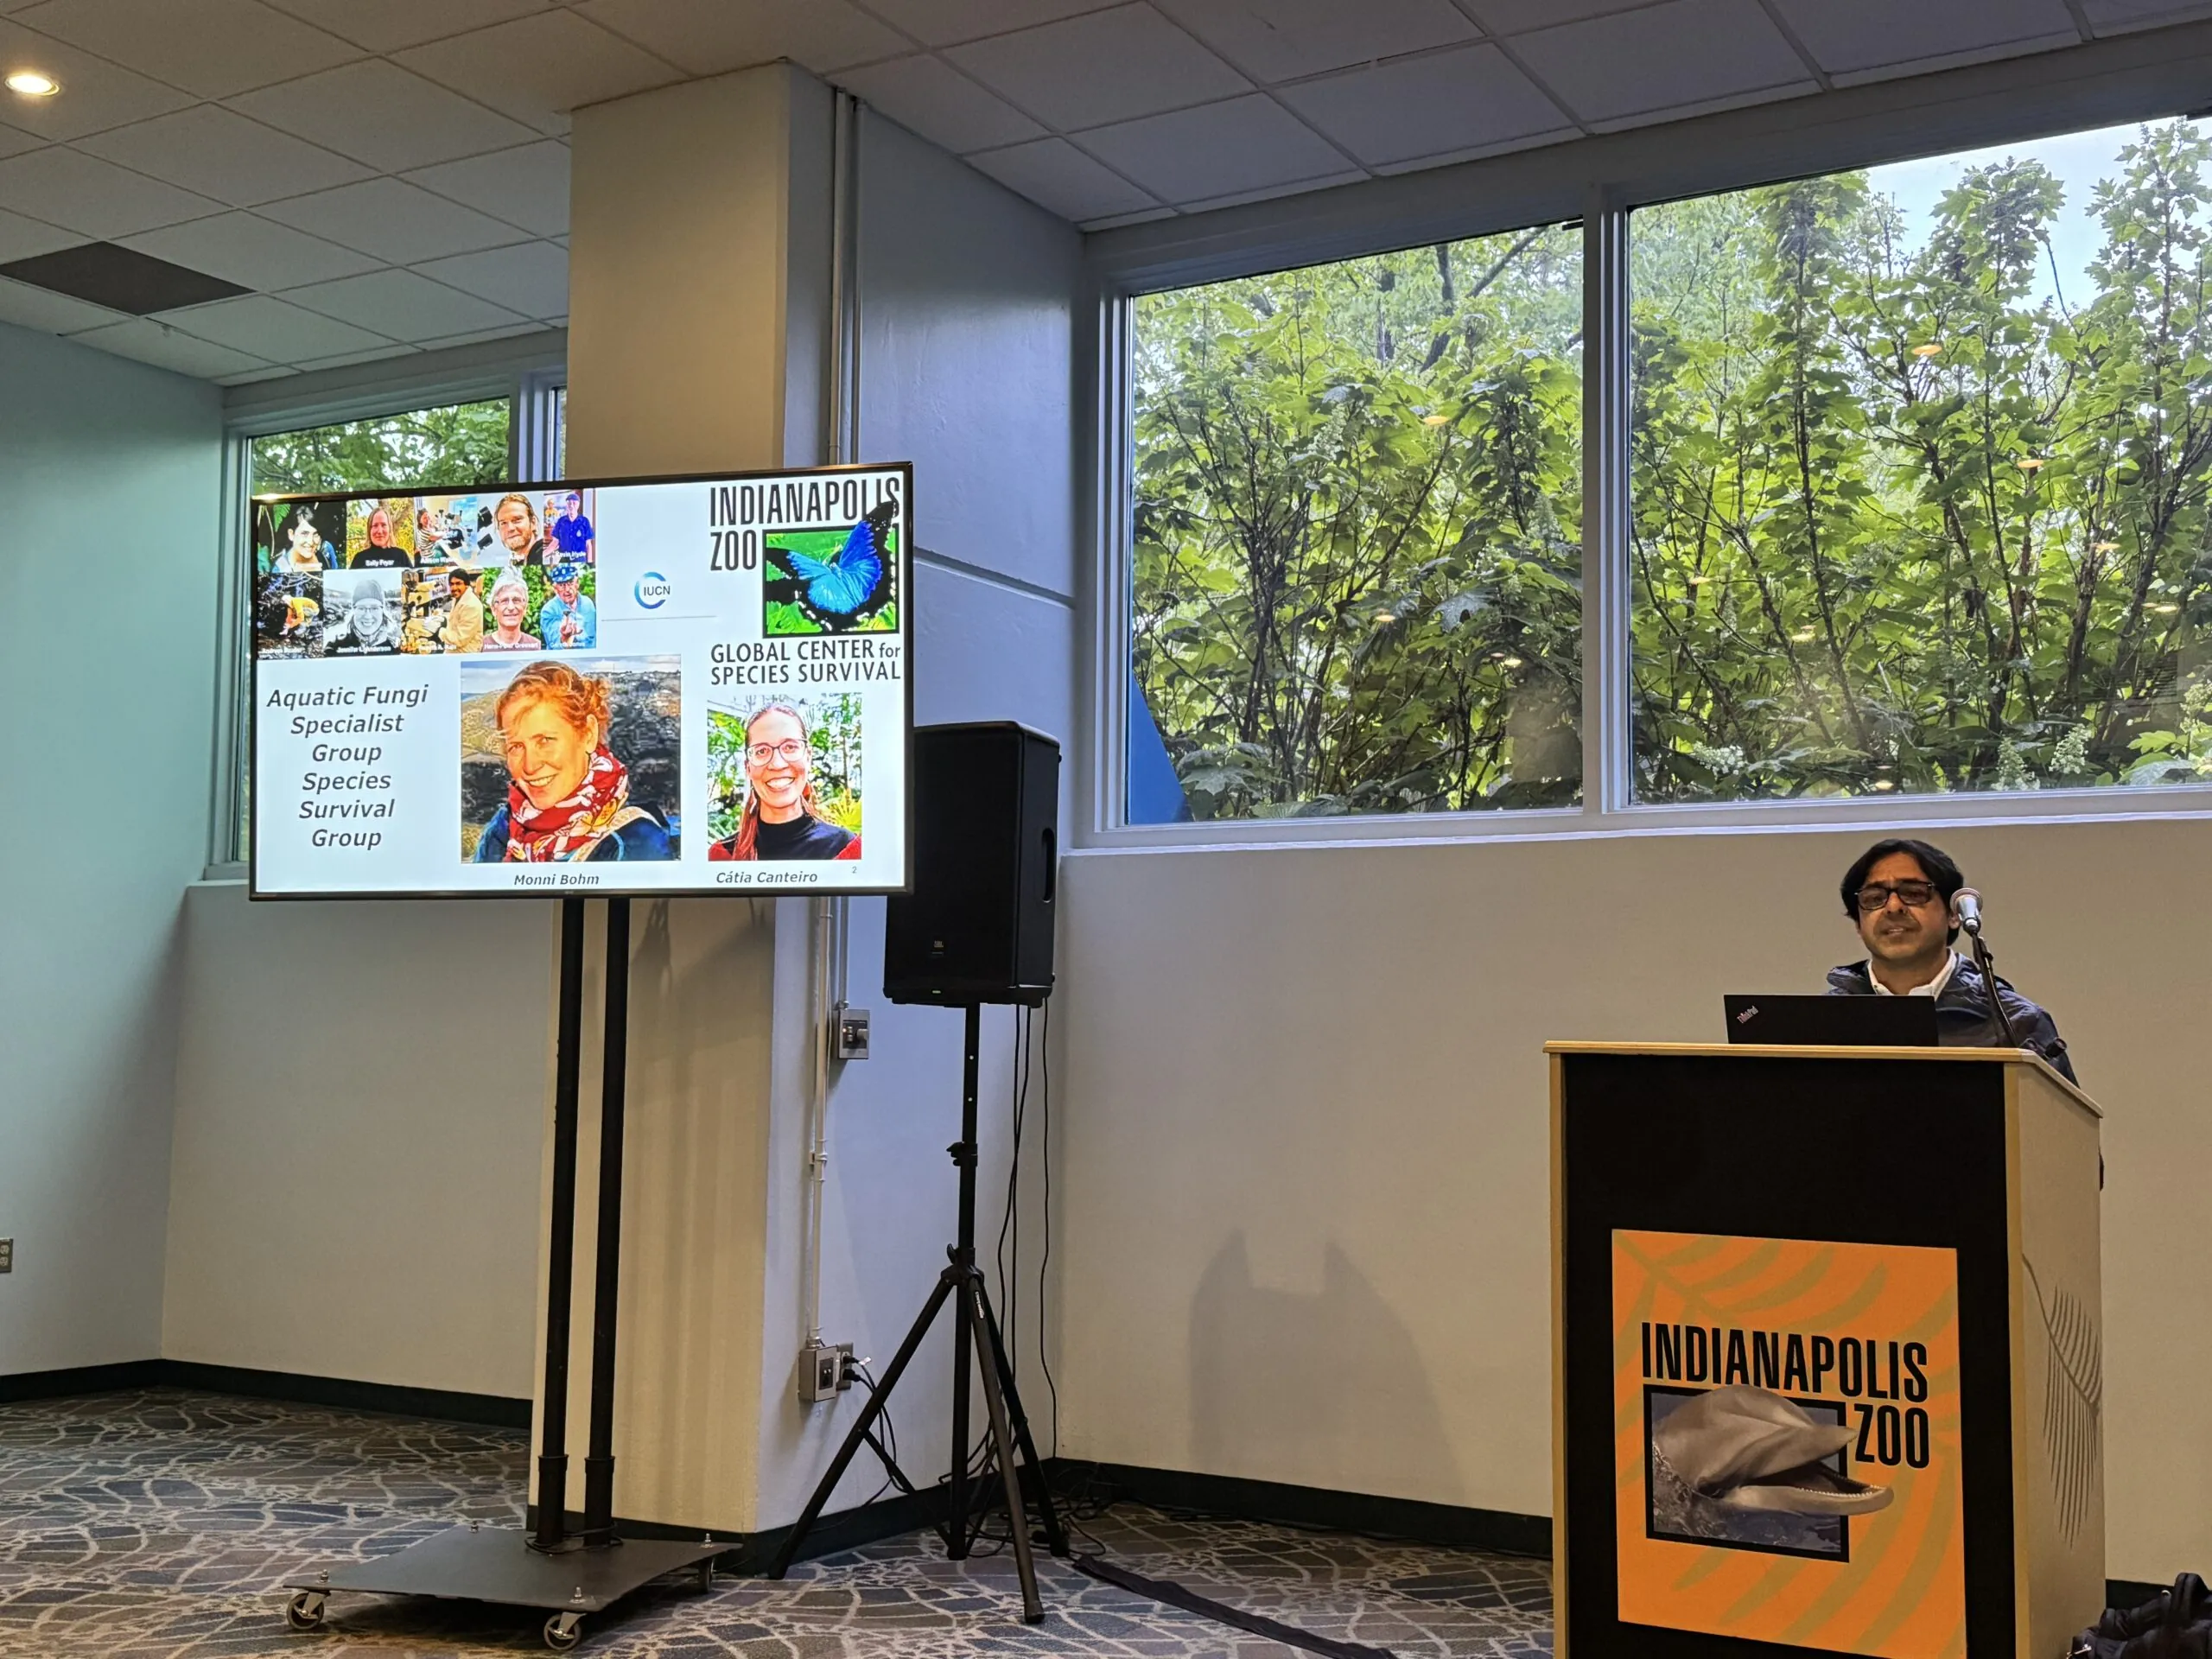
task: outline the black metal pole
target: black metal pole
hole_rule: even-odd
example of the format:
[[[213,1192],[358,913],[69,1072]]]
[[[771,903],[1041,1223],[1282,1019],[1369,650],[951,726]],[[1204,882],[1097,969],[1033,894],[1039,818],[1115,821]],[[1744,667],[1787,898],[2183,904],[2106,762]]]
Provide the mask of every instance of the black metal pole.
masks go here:
[[[585,1505],[582,1534],[588,1543],[612,1543],[614,1460],[613,1450],[622,1201],[630,943],[630,899],[617,896],[607,900],[602,1077],[588,1449],[585,1461]]]
[[[2002,1001],[2000,991],[1992,957],[1980,931],[1977,927],[1970,935],[1973,952],[1997,1022],[2003,1048],[2016,1048],[2020,1046],[2009,1014]]]
[[[976,1345],[969,1301],[963,1294],[954,1298],[952,1446],[948,1494],[949,1556],[956,1560],[967,1557],[970,1541],[968,1485],[970,1369]],[[957,1242],[950,1252],[954,1274],[963,1275],[975,1272],[981,1005],[973,1001],[965,1006],[962,1138],[948,1149],[960,1173]]]
[[[1036,1580],[1027,1516],[1022,1499],[1014,1440],[998,1369],[992,1357],[978,1356],[981,1378],[988,1410],[991,1442],[999,1467],[1008,1516],[1009,1535],[1024,1601],[1024,1618],[1026,1623],[1039,1624],[1046,1618]],[[980,1275],[971,1275],[965,1282],[963,1297],[972,1304],[970,1327],[979,1331],[991,1321]]]
[[[584,903],[573,897],[562,902],[552,1184],[549,1237],[547,1307],[537,1522],[532,1546],[542,1550],[555,1550],[564,1542],[568,1456],[565,1449],[576,1171],[576,1154],[584,938]]]

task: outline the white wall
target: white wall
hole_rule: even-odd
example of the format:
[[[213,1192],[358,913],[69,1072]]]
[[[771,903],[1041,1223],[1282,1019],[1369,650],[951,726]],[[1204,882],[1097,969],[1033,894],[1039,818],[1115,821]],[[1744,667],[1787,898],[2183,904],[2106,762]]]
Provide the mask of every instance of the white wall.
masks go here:
[[[1666,836],[1454,845],[1077,855],[1066,872],[1064,1448],[1070,1455],[1535,1514],[1550,1511],[1546,1039],[1719,1039],[1723,991],[1821,988],[1824,969],[1861,954],[1835,894],[1840,874],[1871,836],[1860,832]],[[2212,1249],[2202,1224],[2203,1171],[2212,1166],[2212,1107],[2198,1051],[2212,912],[2212,823],[2141,822],[1935,831],[1987,894],[1999,969],[2055,1011],[2086,1088],[2107,1107],[2104,1224],[2109,1573],[2157,1580],[2212,1556],[2212,1430],[2198,1382],[2212,1357]]]
[[[168,1358],[518,1398],[531,1389],[539,1152],[555,903],[249,903],[238,881],[195,885],[185,897],[167,1280],[161,1351]]]
[[[179,899],[207,858],[214,625],[219,591],[220,409],[214,388],[45,336],[0,325],[0,706],[6,708],[11,807],[0,819],[0,867],[10,873],[0,942],[0,1234],[16,1239],[16,1270],[0,1281],[0,1374],[151,1357],[159,1351]]]

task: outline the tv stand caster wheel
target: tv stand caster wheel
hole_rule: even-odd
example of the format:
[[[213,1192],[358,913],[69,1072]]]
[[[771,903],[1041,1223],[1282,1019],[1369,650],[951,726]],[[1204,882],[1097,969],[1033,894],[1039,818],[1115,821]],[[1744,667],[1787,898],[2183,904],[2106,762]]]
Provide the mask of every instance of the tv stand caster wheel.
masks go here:
[[[567,1651],[574,1649],[579,1644],[582,1634],[581,1616],[573,1612],[561,1612],[550,1617],[543,1626],[543,1638],[546,1646],[556,1651]]]
[[[325,1622],[327,1599],[325,1592],[315,1591],[302,1591],[294,1595],[286,1605],[287,1624],[295,1630],[309,1631],[320,1629]]]

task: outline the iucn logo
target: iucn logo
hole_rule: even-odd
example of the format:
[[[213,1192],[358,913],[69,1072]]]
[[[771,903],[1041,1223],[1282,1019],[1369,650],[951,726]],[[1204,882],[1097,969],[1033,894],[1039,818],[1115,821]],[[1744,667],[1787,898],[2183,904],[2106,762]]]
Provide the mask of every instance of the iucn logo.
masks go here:
[[[635,598],[641,608],[651,610],[660,608],[672,594],[672,583],[663,575],[656,571],[650,571],[639,575],[633,590]]]

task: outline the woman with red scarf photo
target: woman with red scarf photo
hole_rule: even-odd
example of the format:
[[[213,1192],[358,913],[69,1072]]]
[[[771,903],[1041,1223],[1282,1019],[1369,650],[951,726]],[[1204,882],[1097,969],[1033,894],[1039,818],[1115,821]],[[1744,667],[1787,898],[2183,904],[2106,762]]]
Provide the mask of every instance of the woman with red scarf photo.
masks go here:
[[[530,861],[668,861],[678,855],[668,832],[651,811],[631,802],[629,771],[607,747],[612,698],[607,680],[582,674],[565,663],[539,660],[520,671],[500,695],[493,711],[509,781],[506,798],[485,829],[473,855],[475,862]]]

